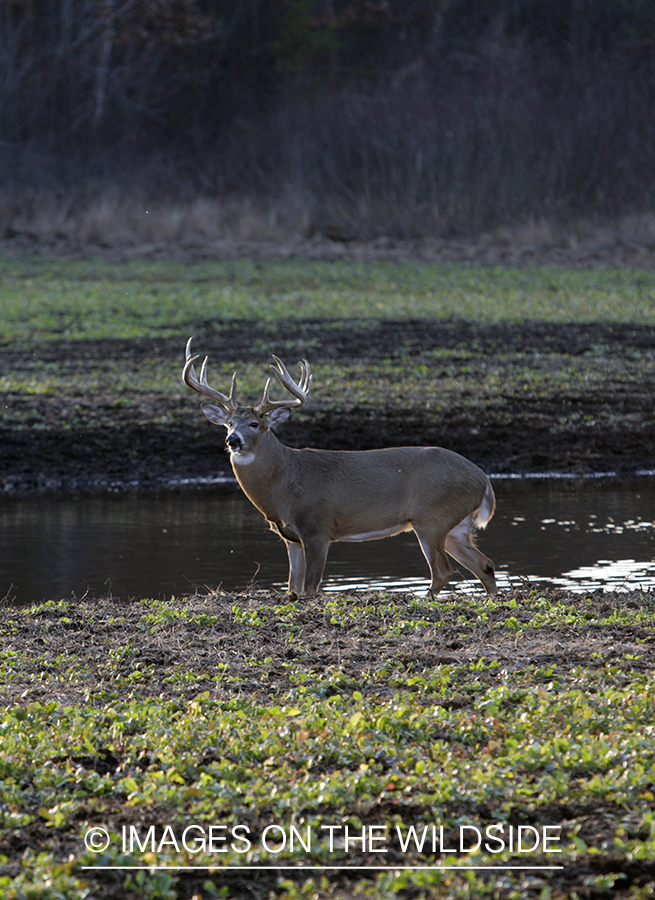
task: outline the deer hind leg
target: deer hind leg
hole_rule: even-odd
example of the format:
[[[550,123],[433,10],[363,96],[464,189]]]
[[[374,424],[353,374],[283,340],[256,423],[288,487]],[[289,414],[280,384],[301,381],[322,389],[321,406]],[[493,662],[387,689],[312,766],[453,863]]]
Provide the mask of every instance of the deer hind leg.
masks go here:
[[[445,551],[477,577],[482,583],[488,594],[497,594],[494,563],[482,553],[474,544],[473,532],[472,515],[469,515],[449,532],[445,540]]]
[[[433,596],[437,595],[445,585],[453,574],[453,570],[444,551],[444,539],[441,533],[435,533],[428,529],[422,527],[418,529],[415,524],[413,527],[424,555],[430,568],[431,576],[431,584],[428,592]]]

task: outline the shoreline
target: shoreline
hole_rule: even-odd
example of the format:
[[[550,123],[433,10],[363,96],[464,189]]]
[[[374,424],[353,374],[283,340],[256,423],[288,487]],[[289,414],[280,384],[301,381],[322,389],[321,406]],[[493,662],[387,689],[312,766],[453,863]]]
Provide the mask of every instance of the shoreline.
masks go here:
[[[6,483],[0,493],[0,497],[11,499],[20,499],[44,496],[54,496],[69,497],[78,495],[91,496],[99,496],[109,494],[122,494],[179,493],[208,490],[239,490],[239,485],[235,477],[227,472],[213,477],[183,477],[145,481],[134,479],[103,481],[76,482],[63,480],[50,480],[36,487],[22,488]],[[491,481],[586,481],[642,479],[655,477],[655,469],[642,468],[631,471],[609,471],[580,473],[560,471],[513,473],[486,472]]]

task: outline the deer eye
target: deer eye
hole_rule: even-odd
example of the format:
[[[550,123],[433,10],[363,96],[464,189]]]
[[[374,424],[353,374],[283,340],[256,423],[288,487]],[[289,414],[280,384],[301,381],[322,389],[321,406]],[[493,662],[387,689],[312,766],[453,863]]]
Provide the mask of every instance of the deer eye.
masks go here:
[[[256,421],[252,421],[254,422],[249,423],[249,427],[256,429],[259,427],[259,423]]]

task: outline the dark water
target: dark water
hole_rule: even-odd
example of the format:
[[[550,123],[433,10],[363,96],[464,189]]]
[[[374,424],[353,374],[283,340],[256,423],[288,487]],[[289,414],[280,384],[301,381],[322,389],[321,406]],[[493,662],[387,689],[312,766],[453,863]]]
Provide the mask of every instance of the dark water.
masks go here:
[[[233,488],[160,494],[121,494],[101,496],[6,498],[0,499],[0,595],[21,604],[90,594],[120,598],[181,596],[199,588],[245,589],[253,578],[263,588],[284,586],[287,576],[286,549],[242,494]],[[523,578],[576,589],[655,587],[655,477],[644,477],[628,480],[494,479],[498,505],[496,515],[478,541],[482,550],[496,562],[499,585],[506,586]],[[388,539],[356,544],[333,544],[327,561],[325,590],[383,588],[424,591],[428,583],[428,568],[412,533]],[[458,589],[478,589],[477,582],[457,580]]]

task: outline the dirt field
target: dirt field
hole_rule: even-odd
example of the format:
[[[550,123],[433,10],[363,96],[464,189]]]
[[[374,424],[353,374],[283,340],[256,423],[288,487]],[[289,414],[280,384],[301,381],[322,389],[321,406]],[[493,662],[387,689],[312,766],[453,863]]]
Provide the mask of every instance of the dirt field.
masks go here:
[[[281,440],[293,446],[353,449],[417,444],[445,446],[467,456],[490,472],[631,472],[655,468],[655,327],[599,324],[562,326],[530,323],[520,326],[478,326],[471,323],[430,321],[325,323],[292,321],[272,324],[209,322],[203,328],[203,347],[216,359],[229,348],[229,363],[262,362],[264,346],[280,347],[288,360],[310,355],[312,363],[350,364],[364,360],[374,372],[377,361],[397,362],[403,387],[400,398],[377,397],[337,409],[317,403],[298,413],[280,432]],[[32,348],[28,364],[38,367],[54,364],[80,385],[65,394],[4,392],[0,441],[0,470],[6,491],[13,493],[54,488],[163,487],[183,478],[201,479],[229,471],[222,429],[209,428],[192,394],[153,394],[138,388],[118,397],[107,378],[105,387],[90,393],[84,386],[85,374],[103,364],[137,366],[142,359],[155,357],[177,379],[181,366],[181,339],[177,337],[140,342],[110,341],[76,343],[51,342]],[[434,368],[434,394],[438,408],[428,407],[419,391],[412,393],[412,366],[423,361]],[[441,374],[433,354],[448,347],[456,390],[441,388]],[[4,371],[18,371],[25,366],[25,351],[7,346],[3,350]],[[427,347],[433,358],[422,360]]]
[[[331,405],[313,402],[280,430],[281,440],[293,446],[354,449],[404,445],[441,445],[466,455],[491,473],[564,471],[574,473],[614,472],[625,473],[655,469],[655,326],[601,323],[565,324],[482,325],[466,321],[312,320],[292,319],[279,322],[208,321],[196,331],[204,352],[237,368],[250,361],[263,366],[270,351],[292,360],[307,356],[312,364],[369,365],[374,386],[364,401]],[[170,338],[141,341],[51,341],[28,349],[3,346],[3,374],[24,374],[28,364],[37,374],[49,366],[72,377],[76,387],[60,395],[44,390],[0,393],[0,486],[10,493],[59,488],[118,489],[127,486],[162,487],[184,479],[202,479],[230,472],[221,429],[209,428],[190,392],[177,395],[150,393],[138,385],[118,397],[111,387],[112,365],[137,370],[142,360],[156,360],[178,382],[185,336],[171,332]],[[289,257],[332,259],[419,259],[441,262],[465,259],[475,264],[596,266],[652,268],[655,261],[651,233],[626,241],[624,228],[580,228],[568,235],[536,223],[470,240],[407,242],[389,241],[339,243],[320,239],[279,244],[229,241],[192,247],[158,245],[124,248],[19,239],[0,241],[0,252],[8,256],[27,253],[74,258],[101,256],[117,261],[134,258]],[[376,365],[397,365],[402,390],[395,399],[375,383]],[[412,371],[415,365],[429,368],[431,399],[415,388]],[[101,389],[91,394],[84,381],[106,366]],[[444,387],[448,376],[458,387]]]

